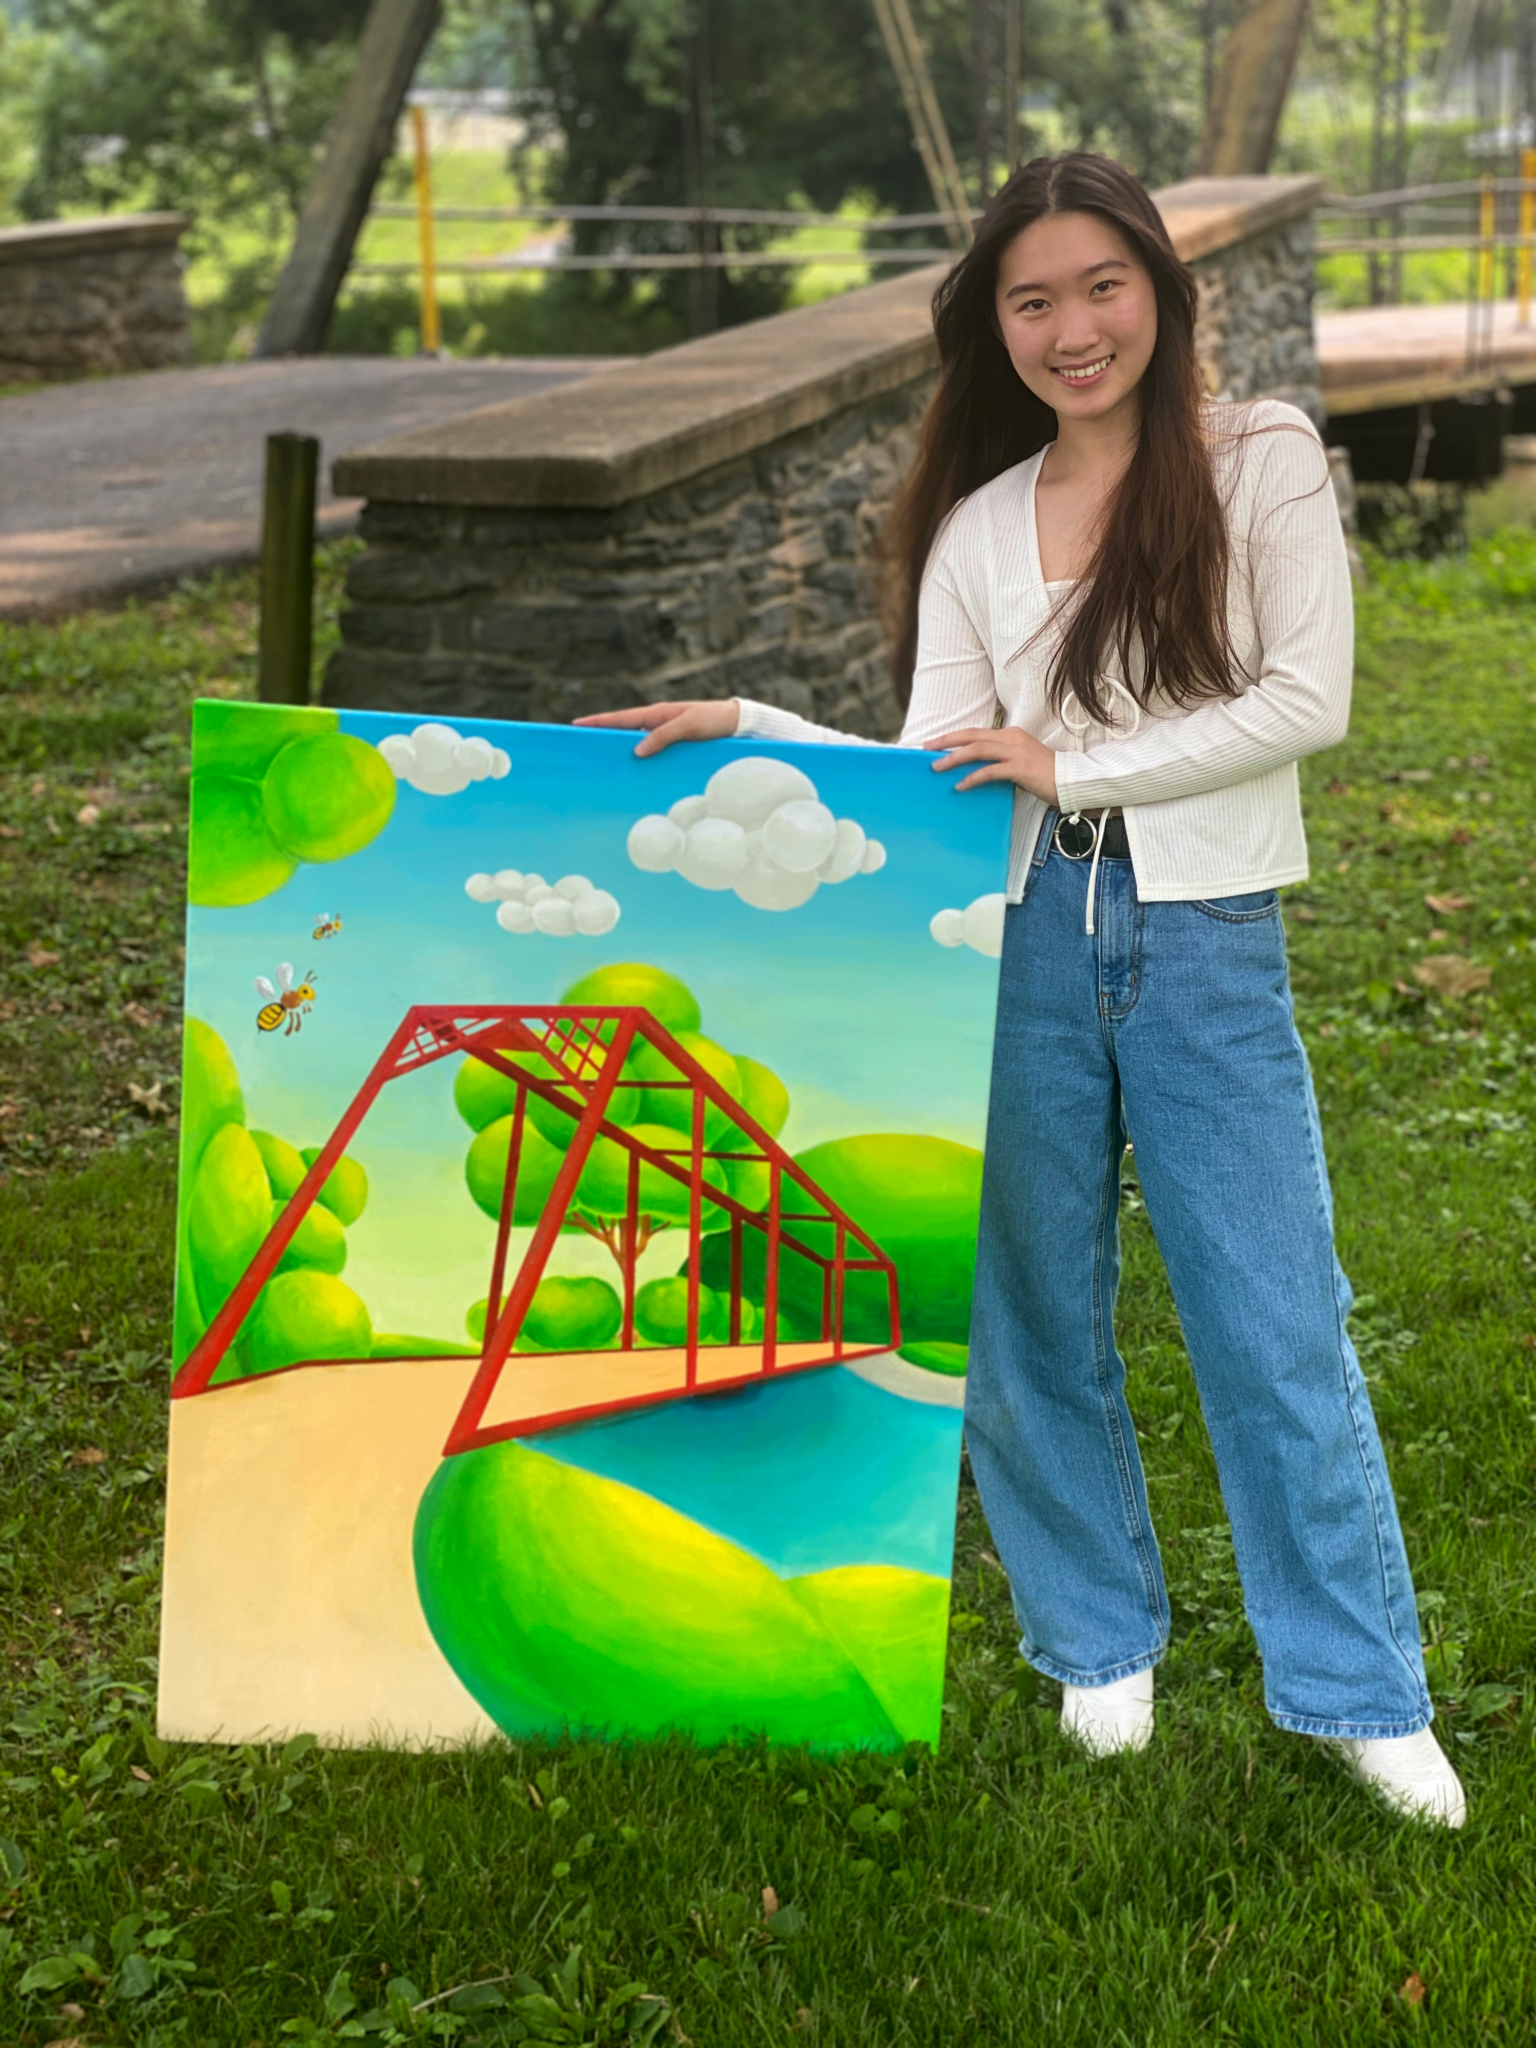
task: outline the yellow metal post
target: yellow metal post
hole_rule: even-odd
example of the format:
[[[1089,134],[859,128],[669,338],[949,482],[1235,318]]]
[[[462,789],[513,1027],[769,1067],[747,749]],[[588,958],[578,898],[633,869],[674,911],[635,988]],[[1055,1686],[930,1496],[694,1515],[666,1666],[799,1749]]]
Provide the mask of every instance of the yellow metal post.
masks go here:
[[[1492,300],[1494,293],[1494,273],[1495,197],[1493,176],[1484,173],[1481,183],[1479,230],[1480,246],[1478,272],[1478,296],[1480,300]]]
[[[1519,206],[1519,227],[1520,243],[1517,266],[1518,323],[1522,329],[1529,326],[1532,273],[1532,255],[1531,240],[1536,228],[1536,149],[1526,149],[1521,151],[1520,172],[1522,183]]]
[[[429,153],[425,113],[420,105],[412,105],[409,109],[415,160],[415,182],[420,244],[420,340],[422,354],[436,357],[441,351],[440,323],[437,297]]]

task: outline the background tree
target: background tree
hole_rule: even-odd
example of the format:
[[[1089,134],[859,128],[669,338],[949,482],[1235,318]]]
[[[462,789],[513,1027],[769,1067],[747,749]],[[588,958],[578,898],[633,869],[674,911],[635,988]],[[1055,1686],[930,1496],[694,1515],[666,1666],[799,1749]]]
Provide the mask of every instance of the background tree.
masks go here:
[[[564,991],[563,1005],[641,1005],[771,1135],[778,1135],[789,1115],[789,1095],[777,1076],[755,1060],[733,1055],[700,1032],[700,1006],[679,979],[649,965],[629,963],[596,970]],[[595,1140],[561,1227],[603,1243],[623,1276],[631,1276],[652,1240],[663,1231],[687,1227],[690,1210],[689,1186],[643,1161],[638,1178],[638,1212],[632,1226],[627,1216],[631,1153],[611,1139]],[[495,1219],[501,1211],[517,1090],[511,1076],[468,1056],[455,1077],[454,1100],[460,1116],[477,1133],[466,1156],[466,1184],[478,1207]],[[649,1043],[640,1043],[625,1064],[626,1085],[616,1090],[607,1119],[658,1151],[671,1151],[688,1142],[693,1116],[691,1089],[670,1085],[687,1078]],[[528,1095],[512,1222],[523,1228],[538,1222],[576,1128],[576,1118],[533,1094]],[[643,1334],[664,1342],[676,1309],[674,1284],[665,1279],[640,1290],[636,1313]],[[731,1193],[753,1208],[766,1201],[766,1174],[743,1161],[722,1168]],[[729,1145],[736,1126],[712,1103],[706,1111],[705,1138],[710,1146]],[[701,1220],[705,1234],[727,1229],[727,1213],[706,1199]],[[550,1064],[541,1054],[512,1055],[513,1063],[550,1079]],[[470,1311],[471,1333],[484,1333],[483,1303]],[[713,1300],[703,1321],[712,1327]],[[543,1282],[535,1301],[553,1282]]]
[[[868,0],[620,0],[543,0],[530,12],[537,77],[523,162],[526,174],[542,172],[547,197],[578,204],[687,205],[780,209],[806,205],[833,212],[851,194],[865,195],[883,210],[926,211],[933,205]],[[957,143],[968,147],[975,121],[969,70],[969,0],[930,0],[921,14],[939,94]],[[793,275],[780,268],[745,268],[718,281],[718,319],[725,324],[776,309],[789,291]],[[691,246],[686,226],[582,223],[574,231],[578,251],[682,252]],[[688,275],[614,272],[574,287],[600,302],[658,293],[681,317],[689,302]],[[728,245],[750,254],[777,232],[732,228]],[[707,89],[700,95],[699,42],[707,36]]]
[[[251,313],[271,286],[313,171],[316,150],[340,93],[366,0],[36,0],[36,25],[49,38],[32,109],[32,167],[17,199],[22,214],[37,219],[69,210],[111,211],[136,207],[184,209],[194,218],[187,244],[191,256],[223,244],[227,252],[226,308],[235,319]]]
[[[884,211],[927,212],[933,202],[868,0],[445,0],[443,22],[418,76],[423,84],[506,88],[529,127],[513,163],[525,196],[584,204],[615,202],[834,210],[850,200]],[[255,318],[284,254],[350,61],[366,0],[33,0],[32,15],[0,48],[0,184],[22,214],[172,205],[192,212],[191,257],[215,256],[223,274],[223,307],[204,318],[200,349],[219,354],[236,324]],[[983,107],[993,177],[1000,171],[997,79],[984,77],[979,52],[1000,62],[999,8],[1021,6],[1025,103],[1020,153],[1080,145],[1117,155],[1155,187],[1192,172],[1226,40],[1243,0],[913,0],[946,122],[970,190],[980,197]],[[708,309],[687,272],[566,274],[493,294],[459,323],[469,349],[654,347],[707,317],[732,322],[781,306],[797,273],[750,261],[770,233],[726,229],[743,264],[716,280]],[[1358,190],[1368,175],[1375,0],[1314,0],[1274,167],[1317,169]],[[383,348],[414,332],[414,289],[403,283],[358,288],[349,344]],[[572,237],[579,252],[677,253],[691,246],[686,225],[581,223]],[[1525,16],[1484,8],[1470,47],[1493,121],[1500,59]],[[1460,175],[1467,122],[1414,125],[1415,175]],[[1416,76],[1433,69],[1450,0],[1428,0],[1414,37]],[[405,195],[404,166],[388,196]]]

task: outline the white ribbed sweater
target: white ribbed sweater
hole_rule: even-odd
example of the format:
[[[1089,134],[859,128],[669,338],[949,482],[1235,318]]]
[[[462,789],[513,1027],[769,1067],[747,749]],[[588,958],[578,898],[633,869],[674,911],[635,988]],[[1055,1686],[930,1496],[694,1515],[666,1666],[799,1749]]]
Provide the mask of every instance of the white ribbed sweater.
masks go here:
[[[1322,444],[1306,416],[1277,400],[1209,410],[1212,459],[1232,538],[1228,610],[1231,641],[1247,680],[1240,695],[1183,708],[1155,704],[1138,718],[1126,691],[1114,697],[1125,708],[1110,727],[1087,725],[1069,698],[1064,723],[1048,708],[1045,688],[1056,638],[1046,622],[1064,590],[1043,580],[1035,519],[1035,484],[1045,450],[996,478],[958,505],[939,534],[923,580],[913,698],[898,745],[931,749],[941,734],[961,727],[1018,726],[1058,751],[1057,784],[1063,812],[1122,806],[1140,898],[1187,901],[1247,893],[1305,879],[1308,869],[1296,761],[1341,739],[1347,729],[1353,650],[1351,586],[1343,538]],[[741,699],[738,733],[773,740],[869,744],[774,707]],[[1019,900],[1046,805],[1019,789],[1015,799],[1008,895]]]

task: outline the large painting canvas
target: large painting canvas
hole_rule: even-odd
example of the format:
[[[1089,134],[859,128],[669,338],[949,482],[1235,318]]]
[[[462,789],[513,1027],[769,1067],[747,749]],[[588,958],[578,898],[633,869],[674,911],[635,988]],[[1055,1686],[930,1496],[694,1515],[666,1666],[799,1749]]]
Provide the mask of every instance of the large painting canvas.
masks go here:
[[[639,762],[630,735],[208,702],[195,710],[175,1341],[160,1724],[167,1736],[238,1741],[307,1729],[332,1742],[456,1743],[491,1734],[692,1735],[882,1749],[937,1739],[1008,811],[1000,788],[959,795],[921,754],[851,747],[681,746]]]

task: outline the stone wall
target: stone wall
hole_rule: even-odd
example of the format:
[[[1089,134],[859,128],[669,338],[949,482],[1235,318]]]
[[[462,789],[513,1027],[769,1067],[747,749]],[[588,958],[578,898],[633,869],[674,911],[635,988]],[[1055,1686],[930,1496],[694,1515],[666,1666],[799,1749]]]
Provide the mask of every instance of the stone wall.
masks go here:
[[[1240,401],[1263,394],[1282,398],[1307,412],[1321,430],[1324,416],[1313,324],[1313,222],[1308,215],[1198,260],[1194,266],[1201,287],[1196,346],[1212,395]]]
[[[333,658],[323,691],[327,703],[562,722],[585,712],[672,695],[759,697],[862,734],[886,735],[899,723],[883,640],[874,616],[873,565],[877,535],[913,447],[932,377],[871,400],[684,482],[611,509],[551,511],[368,503],[360,525],[368,551],[351,568],[341,650]]]
[[[166,213],[44,223],[0,231],[0,384],[52,380],[189,363],[192,351],[178,242],[189,222],[186,215]]]
[[[911,454],[936,371],[928,302],[942,271],[925,271],[689,345],[348,458],[336,466],[337,492],[365,496],[361,528],[367,551],[351,566],[340,648],[325,675],[324,701],[340,706],[559,721],[590,711],[679,696],[751,695],[860,734],[889,736],[900,724],[875,605],[878,534]],[[1194,181],[1159,197],[1172,234],[1202,281],[1201,345],[1212,390],[1240,397],[1271,390],[1319,412],[1311,323],[1311,212],[1321,180]]]

